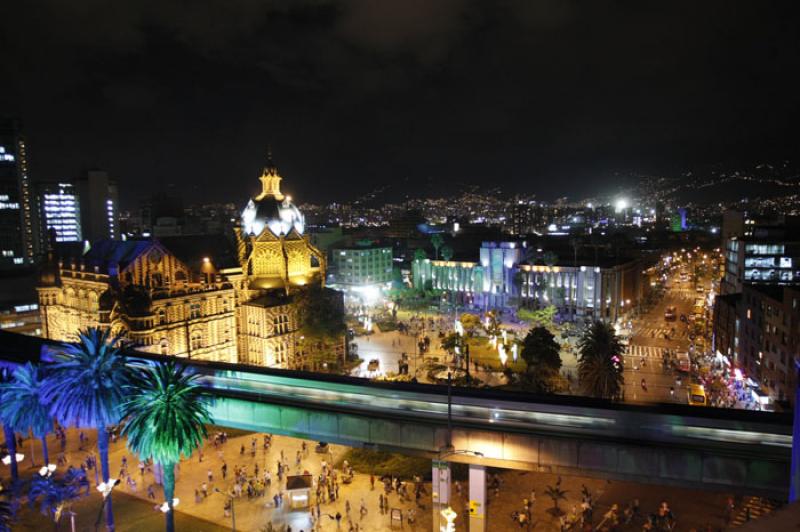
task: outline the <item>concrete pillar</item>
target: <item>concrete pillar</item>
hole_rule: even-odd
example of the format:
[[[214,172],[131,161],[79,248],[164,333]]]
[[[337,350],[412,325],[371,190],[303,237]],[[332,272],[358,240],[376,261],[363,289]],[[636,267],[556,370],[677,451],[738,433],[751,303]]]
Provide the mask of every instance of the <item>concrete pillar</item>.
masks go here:
[[[450,504],[450,465],[447,461],[432,460],[432,506],[433,518],[432,523],[434,532],[439,532],[439,527],[441,523],[441,517],[440,512]]]
[[[468,508],[469,516],[469,532],[485,532],[486,528],[486,475],[485,466],[479,465],[469,464],[469,504]]]

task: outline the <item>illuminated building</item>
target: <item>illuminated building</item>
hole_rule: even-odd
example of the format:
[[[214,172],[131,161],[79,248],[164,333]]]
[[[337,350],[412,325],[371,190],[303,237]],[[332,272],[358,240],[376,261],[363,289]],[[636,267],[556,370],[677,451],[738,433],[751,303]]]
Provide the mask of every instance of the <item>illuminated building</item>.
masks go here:
[[[329,287],[345,292],[352,303],[370,305],[378,302],[383,291],[391,288],[393,264],[391,247],[387,246],[377,245],[370,241],[359,241],[355,246],[347,247],[336,246],[331,251],[331,272],[329,276]]]
[[[118,194],[116,183],[110,179],[107,172],[100,170],[91,170],[75,181],[81,202],[81,223],[83,239],[92,242],[105,238],[116,239],[121,238],[119,227],[119,217]]]
[[[14,269],[32,265],[35,254],[35,237],[33,227],[33,217],[30,181],[28,175],[26,146],[19,122],[15,120],[0,121],[0,270]]]
[[[154,240],[124,241],[106,239],[95,242],[84,254],[56,263],[51,259],[43,266],[38,289],[43,335],[47,338],[64,341],[76,341],[78,331],[90,326],[108,328],[146,351],[200,359],[236,362],[236,347],[235,292],[231,284],[218,275],[211,258],[207,257],[198,263],[186,264],[159,242]]]
[[[766,285],[783,285],[800,284],[800,241],[796,236],[800,230],[800,219],[793,217],[785,217],[780,223],[760,224],[750,220],[745,220],[744,235],[732,236],[725,241],[725,274],[721,287],[723,295],[741,292],[744,283],[750,283]]]
[[[280,178],[271,160],[261,176],[262,193],[250,200],[243,211],[234,246],[222,235],[198,235],[122,241],[107,238],[83,245],[52,242],[37,287],[44,336],[57,340],[75,340],[78,331],[89,326],[108,328],[146,351],[198,359],[237,362],[274,367],[315,369],[318,353],[324,351],[338,362],[344,359],[344,337],[320,346],[321,340],[302,337],[295,295],[304,287],[323,284],[325,268],[324,256],[307,241],[302,214],[280,190]],[[322,290],[323,296],[337,293]]]
[[[39,242],[47,242],[49,229],[55,231],[55,242],[82,242],[82,234],[80,220],[80,202],[76,188],[72,183],[60,182],[52,183],[37,183],[37,208],[39,235]]]
[[[260,177],[261,192],[249,200],[241,216],[241,225],[235,229],[241,273],[235,280],[241,311],[239,315],[239,351],[241,360],[249,364],[284,367],[301,367],[305,365],[298,347],[300,325],[292,295],[296,290],[312,283],[324,283],[325,258],[321,251],[311,245],[305,231],[305,219],[289,197],[283,194],[280,187],[282,179],[270,157]]]
[[[528,252],[524,242],[484,242],[480,249],[478,261],[415,260],[412,265],[414,286],[446,291],[460,304],[477,309],[556,306],[565,319],[585,318],[615,320],[640,301],[645,287],[639,260],[606,258],[594,264],[582,258],[582,264],[575,261],[560,261],[554,255],[552,265],[531,264],[525,259]]]

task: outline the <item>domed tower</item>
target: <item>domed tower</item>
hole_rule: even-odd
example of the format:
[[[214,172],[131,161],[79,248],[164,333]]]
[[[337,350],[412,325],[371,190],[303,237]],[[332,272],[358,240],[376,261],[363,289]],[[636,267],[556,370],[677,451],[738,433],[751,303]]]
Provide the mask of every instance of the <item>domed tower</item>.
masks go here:
[[[302,286],[314,282],[323,282],[325,270],[325,256],[310,243],[305,233],[305,221],[301,212],[281,190],[282,179],[270,155],[259,179],[261,184],[261,192],[249,200],[241,215],[240,226],[236,228],[239,258],[246,283],[246,301],[269,290],[282,289],[287,295],[293,286]]]

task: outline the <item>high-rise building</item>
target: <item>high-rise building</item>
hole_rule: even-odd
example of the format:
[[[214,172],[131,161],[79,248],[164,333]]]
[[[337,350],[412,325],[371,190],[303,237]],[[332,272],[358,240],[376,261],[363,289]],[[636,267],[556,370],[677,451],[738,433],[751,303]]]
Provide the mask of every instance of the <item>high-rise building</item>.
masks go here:
[[[36,184],[37,215],[38,241],[44,243],[48,241],[48,233],[53,229],[56,242],[81,242],[82,236],[80,210],[80,201],[75,185],[68,182],[44,182]]]
[[[0,270],[9,270],[32,264],[35,256],[35,244],[30,184],[28,173],[26,147],[19,120],[1,120],[0,125]]]
[[[80,214],[83,239],[92,242],[105,238],[120,239],[119,220],[118,191],[116,183],[110,179],[107,171],[93,169],[75,181],[81,202],[81,209]]]

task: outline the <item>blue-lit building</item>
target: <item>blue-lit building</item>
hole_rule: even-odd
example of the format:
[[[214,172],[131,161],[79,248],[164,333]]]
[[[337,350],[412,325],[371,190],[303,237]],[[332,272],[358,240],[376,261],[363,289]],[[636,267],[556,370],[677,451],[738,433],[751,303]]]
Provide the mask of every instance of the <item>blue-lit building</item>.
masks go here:
[[[547,254],[547,264],[527,247],[526,242],[483,242],[478,253],[478,260],[415,260],[412,265],[413,286],[447,291],[453,301],[468,308],[485,309],[539,308],[553,305],[557,307],[561,316],[567,319],[594,319],[615,320],[640,301],[647,283],[639,260],[606,257],[593,261],[583,257],[570,256],[562,258],[553,253]]]

